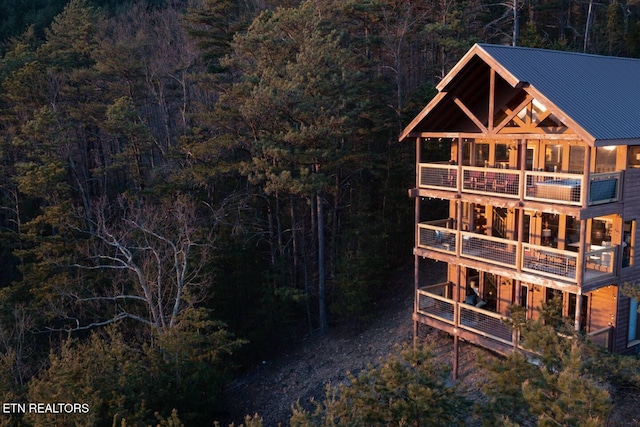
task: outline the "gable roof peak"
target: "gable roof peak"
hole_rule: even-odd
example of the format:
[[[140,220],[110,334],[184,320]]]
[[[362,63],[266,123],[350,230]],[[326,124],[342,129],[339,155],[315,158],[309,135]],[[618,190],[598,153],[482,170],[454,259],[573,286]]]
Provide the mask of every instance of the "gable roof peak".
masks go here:
[[[465,77],[462,71],[469,67],[477,67],[483,62],[490,67],[510,85],[523,87],[551,109],[580,127],[590,143],[597,145],[607,145],[613,141],[620,144],[624,140],[634,140],[633,143],[640,143],[640,89],[640,59],[597,55],[593,54],[503,45],[475,44],[450,71],[437,86],[440,95],[447,92]],[[429,113],[426,108],[420,115],[422,120],[428,120]],[[417,123],[415,119],[402,134],[406,135]],[[432,101],[431,108],[435,106]]]

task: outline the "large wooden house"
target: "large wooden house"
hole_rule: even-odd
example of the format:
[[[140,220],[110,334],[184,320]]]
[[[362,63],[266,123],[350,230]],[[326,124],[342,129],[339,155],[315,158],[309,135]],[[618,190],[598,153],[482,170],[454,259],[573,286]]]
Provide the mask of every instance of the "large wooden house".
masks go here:
[[[416,142],[416,184],[408,193],[415,198],[415,292],[414,327],[423,324],[448,332],[457,338],[506,354],[518,347],[518,340],[502,320],[510,315],[509,306],[515,303],[525,306],[528,318],[537,319],[542,302],[561,297],[563,314],[597,342],[618,353],[631,353],[640,350],[638,302],[621,293],[622,284],[640,281],[639,237],[637,227],[640,216],[640,60],[526,48],[479,44],[472,47],[437,87],[438,93],[404,130],[399,140]],[[448,280],[443,283],[427,283],[421,275],[425,258],[448,263]],[[448,213],[434,220],[431,209],[437,199],[448,205]],[[425,161],[426,153],[437,147],[448,154],[439,161]]]

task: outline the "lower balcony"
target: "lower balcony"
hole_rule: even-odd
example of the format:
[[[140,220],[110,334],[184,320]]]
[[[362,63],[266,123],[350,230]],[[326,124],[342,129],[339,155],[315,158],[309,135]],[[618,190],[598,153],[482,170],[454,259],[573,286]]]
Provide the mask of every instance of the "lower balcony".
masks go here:
[[[468,341],[496,351],[503,354],[507,354],[513,350],[513,335],[511,329],[504,323],[505,317],[493,312],[469,304],[457,302],[449,297],[453,284],[447,282],[425,287],[417,290],[415,320],[451,334],[456,334]]]
[[[581,277],[581,284],[596,281],[606,276],[613,276],[616,263],[617,246],[603,246],[586,244],[584,253],[580,253],[580,246],[570,247],[577,250],[561,250],[546,246],[537,245],[464,231],[458,231],[447,227],[446,221],[433,221],[418,224],[418,238],[417,247],[467,258],[515,269],[534,274],[572,283],[578,283]]]

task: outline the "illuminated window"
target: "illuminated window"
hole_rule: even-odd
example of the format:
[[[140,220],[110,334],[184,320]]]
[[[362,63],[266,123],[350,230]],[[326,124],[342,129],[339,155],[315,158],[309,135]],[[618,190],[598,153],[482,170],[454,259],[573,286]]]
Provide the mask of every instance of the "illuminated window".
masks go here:
[[[608,146],[604,147],[596,147],[596,157],[595,166],[596,172],[610,172],[615,171],[616,167],[616,159],[617,147],[613,146]]]
[[[627,163],[629,167],[638,168],[640,168],[640,146],[630,146],[628,147],[627,156]]]

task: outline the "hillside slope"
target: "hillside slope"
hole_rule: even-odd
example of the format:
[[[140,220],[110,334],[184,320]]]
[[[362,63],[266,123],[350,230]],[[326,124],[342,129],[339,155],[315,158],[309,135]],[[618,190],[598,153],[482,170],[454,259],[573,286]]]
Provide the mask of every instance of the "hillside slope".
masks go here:
[[[320,337],[315,337],[293,346],[290,350],[275,360],[267,360],[236,382],[228,391],[230,418],[221,422],[222,427],[232,423],[241,424],[245,415],[258,413],[263,418],[265,426],[287,426],[291,413],[291,406],[298,400],[306,407],[311,398],[321,400],[324,396],[326,385],[339,383],[345,379],[347,372],[356,373],[370,364],[376,364],[393,350],[396,345],[410,343],[413,338],[413,323],[411,319],[413,307],[413,269],[409,266],[398,271],[394,280],[398,285],[396,291],[376,307],[377,317],[358,333],[342,328],[337,328]],[[459,380],[470,398],[480,402],[482,398],[480,388],[483,382],[483,373],[476,369],[477,354],[481,353],[486,358],[495,356],[480,348],[461,342],[459,358]],[[635,391],[614,396],[615,407],[607,426],[640,426],[640,397]],[[438,357],[450,366],[453,359],[453,340],[449,335],[425,326],[420,326],[420,340],[432,344]],[[433,283],[445,277],[446,264],[433,262],[429,266],[428,274],[432,275]],[[480,424],[477,420],[469,420],[469,425]]]
[[[259,413],[263,418],[266,426],[287,425],[291,414],[291,405],[299,399],[302,404],[308,403],[310,398],[322,399],[328,383],[337,383],[345,379],[347,372],[356,373],[370,364],[376,364],[393,350],[394,346],[411,342],[413,338],[413,323],[411,318],[413,307],[413,288],[412,265],[398,271],[394,280],[398,285],[396,291],[376,307],[377,317],[358,333],[345,328],[337,328],[322,336],[310,339],[296,346],[276,360],[266,360],[228,390],[229,399],[232,405],[229,409],[235,416],[227,422],[240,423],[244,415]],[[452,359],[452,339],[447,335],[423,326],[420,331],[422,340],[434,343],[437,353],[449,363]],[[463,344],[460,358],[461,376],[475,359],[474,352],[478,349]],[[429,274],[435,278],[444,278],[446,265],[434,262],[430,267]]]

